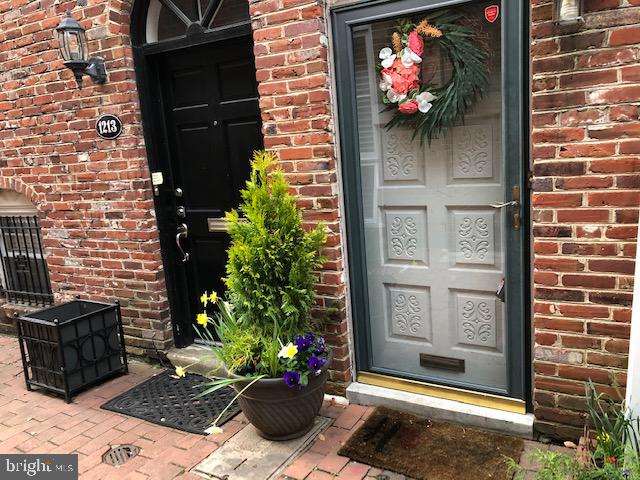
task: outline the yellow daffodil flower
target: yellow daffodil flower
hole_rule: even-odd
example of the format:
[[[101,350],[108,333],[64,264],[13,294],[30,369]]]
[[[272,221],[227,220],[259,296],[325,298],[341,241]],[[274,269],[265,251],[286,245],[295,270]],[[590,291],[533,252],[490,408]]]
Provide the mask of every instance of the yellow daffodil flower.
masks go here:
[[[198,324],[204,327],[206,327],[208,323],[208,315],[205,313],[207,312],[205,312],[197,314],[196,320]]]
[[[185,377],[186,375],[186,371],[183,367],[177,366],[175,370],[175,374],[179,377]]]
[[[206,432],[204,433],[216,435],[223,433],[223,429],[222,428],[215,425],[213,425],[204,431]]]
[[[291,342],[290,343],[284,346],[283,346],[278,355],[279,358],[287,358],[292,359],[298,352],[298,347]]]
[[[201,294],[200,300],[204,307],[206,307],[209,300],[209,297],[206,290],[202,295]]]
[[[213,304],[215,304],[217,302],[218,298],[218,296],[216,292],[214,291],[213,290],[211,294],[209,297],[209,301]]]
[[[611,439],[610,435],[606,432],[602,432],[602,434],[597,436],[596,439],[602,443],[607,444],[611,441]]]

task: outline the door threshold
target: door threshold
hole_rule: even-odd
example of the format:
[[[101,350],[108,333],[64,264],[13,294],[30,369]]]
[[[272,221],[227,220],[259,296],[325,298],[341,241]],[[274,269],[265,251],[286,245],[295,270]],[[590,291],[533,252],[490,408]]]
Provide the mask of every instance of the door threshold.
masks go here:
[[[524,401],[492,394],[472,391],[457,388],[438,385],[368,372],[357,372],[357,381],[361,383],[430,396],[493,409],[522,414],[526,414],[526,405]]]
[[[363,372],[358,374],[358,380],[350,384],[346,391],[349,402],[365,405],[384,406],[443,421],[451,422],[532,439],[534,415],[526,413],[525,403],[518,400],[443,387]]]

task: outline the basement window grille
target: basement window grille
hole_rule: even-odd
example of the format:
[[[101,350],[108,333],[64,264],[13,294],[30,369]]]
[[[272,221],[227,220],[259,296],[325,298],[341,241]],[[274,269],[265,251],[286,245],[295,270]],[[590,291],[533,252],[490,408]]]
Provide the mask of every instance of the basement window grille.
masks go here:
[[[0,282],[0,287],[8,302],[18,304],[33,306],[47,306],[53,304],[53,298],[49,275],[42,245],[38,216],[0,216],[0,262],[2,266]]]

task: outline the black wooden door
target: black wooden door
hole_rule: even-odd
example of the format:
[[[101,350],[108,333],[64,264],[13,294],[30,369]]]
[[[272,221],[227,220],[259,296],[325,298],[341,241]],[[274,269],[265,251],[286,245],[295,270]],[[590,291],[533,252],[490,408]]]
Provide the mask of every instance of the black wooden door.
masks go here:
[[[166,227],[175,240],[170,246],[175,250],[163,258],[172,258],[173,265],[166,272],[175,272],[172,305],[177,345],[187,345],[193,341],[195,316],[202,308],[199,298],[203,291],[223,291],[222,278],[225,274],[226,252],[230,241],[222,220],[226,211],[238,206],[240,199],[239,191],[249,175],[249,161],[253,151],[263,147],[252,41],[248,37],[161,54],[157,62],[162,100],[167,150],[163,175],[168,185],[162,190],[174,199],[163,203],[170,212],[165,212]]]

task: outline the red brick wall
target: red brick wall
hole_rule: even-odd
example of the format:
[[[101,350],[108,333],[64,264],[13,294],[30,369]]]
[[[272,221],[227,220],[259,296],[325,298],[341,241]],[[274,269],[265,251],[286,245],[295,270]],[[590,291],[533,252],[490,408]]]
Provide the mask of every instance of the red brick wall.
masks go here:
[[[169,346],[172,340],[159,244],[141,125],[129,35],[131,2],[92,0],[86,8],[75,8],[73,14],[87,30],[90,54],[105,57],[110,80],[103,86],[94,86],[86,76],[84,90],[77,90],[71,71],[63,67],[53,32],[66,9],[76,5],[67,1],[55,7],[53,1],[7,0],[0,4],[0,187],[24,192],[39,209],[53,287],[58,301],[78,294],[98,299],[121,299],[129,343],[137,354],[150,347],[152,337],[160,350]],[[345,312],[342,250],[340,245],[337,178],[329,100],[329,84],[324,6],[312,0],[267,0],[251,3],[257,70],[266,146],[277,151],[305,210],[306,222],[324,221],[331,231],[325,254],[329,257],[318,286],[318,317],[327,318],[327,333],[335,354],[331,379],[333,391],[340,391],[339,383],[350,379]],[[94,131],[94,119],[102,113],[117,113],[125,125],[124,134],[115,141],[99,140]]]
[[[591,378],[608,392],[615,381],[624,386],[639,189],[640,154],[640,74],[638,45],[640,0],[586,0],[586,25],[577,33],[560,32],[551,22],[552,3],[548,0],[532,1],[532,18],[533,232],[534,238],[535,410],[540,431],[562,436],[577,433],[583,421],[583,380]],[[40,210],[53,286],[58,300],[78,294],[101,298],[121,298],[128,340],[138,354],[151,347],[152,336],[160,349],[172,344],[168,308],[140,120],[128,32],[130,3],[95,1],[73,12],[88,31],[91,52],[106,57],[110,80],[103,86],[93,86],[87,78],[85,90],[77,91],[71,72],[62,66],[52,32],[69,3],[54,6],[52,1],[4,0],[0,7],[0,187],[24,192]],[[277,151],[301,201],[307,222],[324,221],[332,231],[326,253],[330,259],[322,273],[319,287],[318,317],[329,311],[327,331],[336,355],[331,388],[337,392],[350,377],[345,308],[344,261],[339,229],[340,218],[324,5],[314,0],[262,0],[251,3],[257,72],[266,146]],[[92,121],[101,113],[117,113],[126,125],[124,135],[115,141],[97,140]]]
[[[639,118],[640,84],[639,48],[640,40],[640,0],[585,0],[585,25],[575,34],[553,26],[551,0],[534,0],[532,4],[532,118],[534,293],[535,361],[534,402],[538,430],[561,437],[578,434],[584,422],[584,381],[591,378],[602,391],[614,393],[612,385],[625,385],[640,188],[640,123]]]
[[[54,1],[7,0],[0,3],[0,188],[14,189],[26,195],[37,207],[40,215],[52,284],[57,302],[75,295],[99,300],[120,299],[124,316],[124,327],[131,353],[143,353],[151,347],[152,338],[160,350],[172,343],[158,237],[140,119],[128,31],[130,4],[117,0],[93,1],[85,8],[76,8],[73,13],[87,31],[90,53],[105,57],[110,79],[105,85],[95,87],[87,76],[84,89],[78,91],[71,71],[62,65],[53,31],[67,9],[76,6],[68,1],[54,7]],[[123,135],[116,140],[100,140],[94,130],[94,120],[103,113],[116,113],[125,125]]]
[[[281,163],[304,208],[304,219],[311,224],[318,221],[325,222],[331,232],[325,254],[328,258],[317,287],[318,295],[317,316],[326,321],[327,337],[333,347],[334,356],[330,380],[330,391],[344,393],[344,382],[349,382],[351,373],[348,346],[348,329],[345,311],[344,259],[340,235],[340,217],[334,137],[330,100],[330,84],[324,3],[314,0],[261,0],[251,3],[250,11],[253,23],[257,77],[266,147],[278,153]]]

